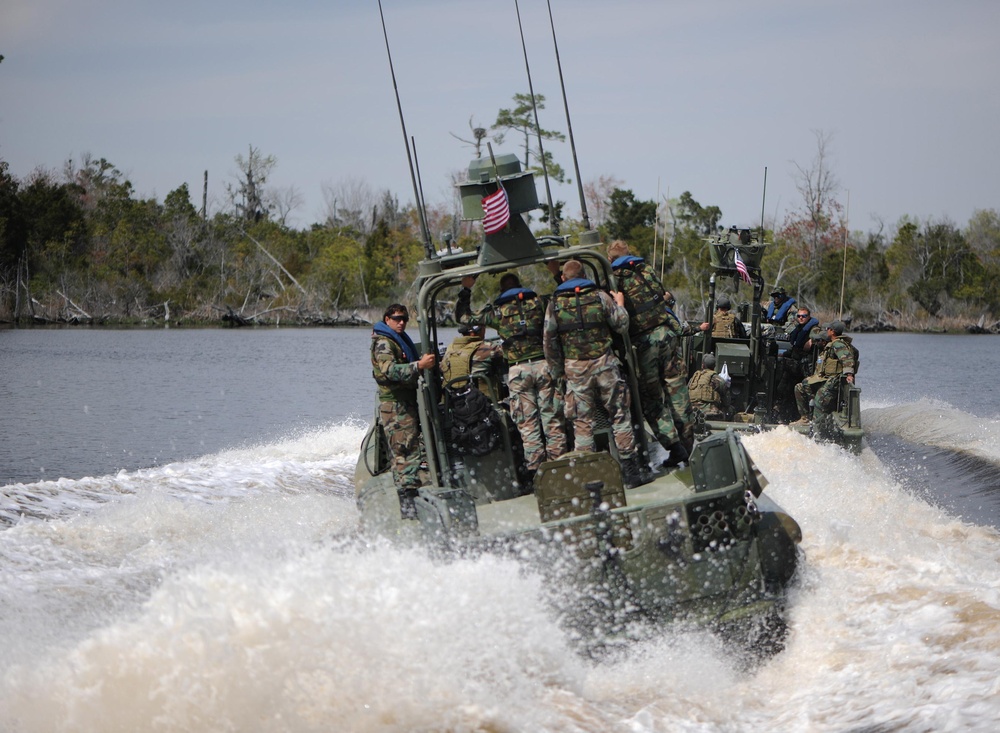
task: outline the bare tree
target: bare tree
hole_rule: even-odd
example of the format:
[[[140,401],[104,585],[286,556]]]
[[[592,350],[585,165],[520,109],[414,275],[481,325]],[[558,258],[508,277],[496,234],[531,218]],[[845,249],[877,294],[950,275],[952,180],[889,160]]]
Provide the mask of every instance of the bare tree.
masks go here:
[[[473,117],[469,117],[469,127],[472,134],[472,140],[467,140],[453,133],[449,133],[455,138],[467,145],[474,148],[477,159],[482,157],[482,149],[483,143],[489,136],[489,132],[485,127],[473,124]]]
[[[832,133],[820,130],[812,130],[816,140],[816,153],[809,167],[805,168],[793,161],[797,173],[795,177],[797,190],[802,198],[802,208],[800,214],[812,224],[807,229],[807,247],[810,263],[813,263],[823,254],[821,244],[824,234],[830,230],[834,211],[840,208],[835,197],[840,188],[839,182],[830,168],[829,147],[832,137]]]
[[[380,196],[365,179],[349,177],[334,184],[323,183],[321,188],[325,204],[325,219],[330,226],[346,226],[364,234],[372,232],[372,215],[380,201]]]
[[[587,204],[588,213],[592,226],[597,227],[605,223],[609,214],[611,195],[615,189],[621,188],[624,184],[620,179],[610,175],[602,175],[596,179],[592,179],[584,185],[584,193]]]
[[[282,226],[286,226],[288,217],[292,212],[300,207],[304,202],[304,198],[300,191],[293,185],[286,187],[273,189],[267,193],[267,206],[269,210],[276,212],[278,223]]]
[[[233,206],[244,221],[253,222],[261,220],[269,215],[268,196],[264,187],[268,177],[278,161],[274,156],[263,156],[259,150],[250,145],[248,158],[238,155],[234,159],[239,168],[238,185],[226,184],[227,193]]]

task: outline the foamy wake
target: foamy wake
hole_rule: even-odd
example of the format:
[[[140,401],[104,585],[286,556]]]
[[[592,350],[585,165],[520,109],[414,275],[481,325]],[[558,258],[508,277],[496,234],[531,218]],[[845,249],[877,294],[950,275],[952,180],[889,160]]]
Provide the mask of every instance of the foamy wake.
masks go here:
[[[25,518],[46,519],[69,516],[92,510],[106,503],[137,495],[157,494],[184,500],[223,501],[260,493],[300,493],[329,492],[348,494],[353,492],[353,468],[366,426],[359,422],[351,421],[292,436],[279,442],[233,449],[187,461],[106,476],[6,485],[0,498],[0,524],[15,524]]]
[[[1000,420],[975,417],[946,403],[928,399],[922,399],[917,402],[890,406],[864,409],[862,413],[862,423],[867,431],[893,434],[911,443],[932,446],[968,454],[993,463],[1000,464]]]
[[[248,730],[289,731],[683,731],[752,730],[815,731],[855,729],[990,730],[1000,715],[997,660],[1000,649],[1000,536],[991,529],[964,524],[914,497],[888,476],[872,453],[854,456],[784,429],[743,439],[769,481],[768,492],[800,522],[806,561],[788,612],[792,631],[787,650],[750,676],[736,670],[717,642],[705,633],[670,630],[614,662],[595,663],[579,657],[550,613],[540,581],[513,560],[489,557],[434,561],[421,551],[348,540],[356,514],[351,501],[330,491],[292,492],[273,476],[239,501],[214,492],[211,501],[180,502],[170,491],[65,520],[21,524],[0,534],[0,547],[18,562],[17,576],[34,590],[18,590],[7,562],[0,557],[0,608],[6,609],[0,646],[11,651],[0,667],[0,706],[8,723],[19,731]],[[211,456],[203,469],[231,479],[256,460],[293,464],[292,454],[337,462],[345,477],[357,451],[358,427],[338,459],[291,441],[289,447]]]

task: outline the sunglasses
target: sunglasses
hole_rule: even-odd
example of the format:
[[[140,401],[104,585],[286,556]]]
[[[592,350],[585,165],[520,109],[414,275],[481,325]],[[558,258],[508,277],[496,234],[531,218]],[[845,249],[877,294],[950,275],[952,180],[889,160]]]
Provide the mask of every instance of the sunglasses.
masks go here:
[[[798,314],[797,313],[796,318],[808,318],[808,314]]]
[[[400,315],[391,315],[387,318],[394,321],[400,322],[400,321],[405,323],[409,321],[408,316]]]

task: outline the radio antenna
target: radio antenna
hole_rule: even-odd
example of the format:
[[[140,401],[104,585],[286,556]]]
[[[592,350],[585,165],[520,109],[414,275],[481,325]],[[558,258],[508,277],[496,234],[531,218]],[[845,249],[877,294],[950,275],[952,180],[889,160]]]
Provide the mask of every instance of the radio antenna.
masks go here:
[[[420,221],[422,234],[424,238],[425,253],[429,259],[434,257],[434,249],[432,245],[422,201],[417,183],[413,157],[406,129],[390,50],[381,0],[378,0],[380,14],[391,75],[407,156],[417,209]]]
[[[578,161],[565,86],[555,29],[551,5],[551,0],[547,0],[548,10],[557,65],[566,117],[568,134],[578,187],[583,223],[586,231],[591,229]]]
[[[762,197],[762,208],[760,230],[760,237],[759,242],[762,246],[764,243],[764,214],[766,198],[766,190],[767,168],[765,165],[764,171],[764,175]]]
[[[538,140],[540,158],[545,184],[549,223],[553,234],[558,235],[559,231],[558,222],[554,210],[545,155],[543,148],[541,130],[538,115],[538,111],[532,83],[518,2],[515,0],[515,4],[527,76]]]

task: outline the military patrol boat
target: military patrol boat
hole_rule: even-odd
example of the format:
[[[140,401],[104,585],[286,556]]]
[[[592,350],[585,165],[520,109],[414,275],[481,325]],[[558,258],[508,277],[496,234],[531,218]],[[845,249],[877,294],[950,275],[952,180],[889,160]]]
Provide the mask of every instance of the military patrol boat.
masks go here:
[[[482,456],[461,451],[452,438],[449,399],[436,368],[421,371],[416,394],[429,478],[415,499],[417,520],[402,518],[385,435],[377,417],[364,438],[356,470],[356,500],[365,530],[388,537],[403,537],[446,552],[510,552],[553,576],[551,586],[569,584],[575,591],[559,613],[586,636],[627,635],[629,629],[678,619],[707,624],[741,640],[758,639],[764,652],[781,648],[782,608],[799,559],[800,529],[795,520],[764,493],[766,482],[734,430],[721,430],[695,444],[687,466],[671,471],[646,468],[638,486],[626,487],[607,415],[599,411],[594,428],[598,452],[572,452],[542,464],[532,481],[526,477],[520,439],[506,400],[507,388],[502,377],[487,377],[491,408],[500,419],[500,439]],[[583,264],[588,277],[605,290],[615,289],[611,265],[602,252],[596,232],[584,232],[574,246],[564,236],[535,236],[521,215],[539,207],[533,174],[523,171],[515,154],[474,160],[459,188],[465,219],[483,219],[483,199],[504,186],[511,214],[505,229],[485,236],[477,251],[427,257],[420,263],[415,288],[420,344],[439,344],[438,301],[452,299],[463,278],[515,272],[527,283],[533,267],[544,278],[548,263],[574,258]],[[614,344],[631,392],[631,420],[646,465],[653,440],[644,430],[632,346],[626,333]]]
[[[768,245],[748,229],[733,229],[709,239],[709,251],[714,272],[711,277],[707,319],[710,328],[705,332],[695,331],[685,339],[684,348],[690,373],[700,369],[703,355],[710,352],[716,356],[716,371],[720,372],[725,368],[730,378],[731,419],[701,420],[701,433],[734,429],[738,431],[759,431],[788,422],[789,401],[794,404],[791,389],[801,376],[784,356],[789,345],[786,333],[764,322],[761,304],[766,290],[760,264]],[[812,435],[818,439],[837,443],[855,453],[860,453],[864,437],[860,419],[860,389],[841,376],[835,407],[829,414],[815,409],[810,426],[790,426],[793,430]],[[749,300],[735,305],[739,320],[748,326],[744,337],[717,337],[712,335],[712,322],[716,309],[718,280],[728,278],[734,281],[734,290],[738,291],[741,283],[749,283],[752,293]]]

